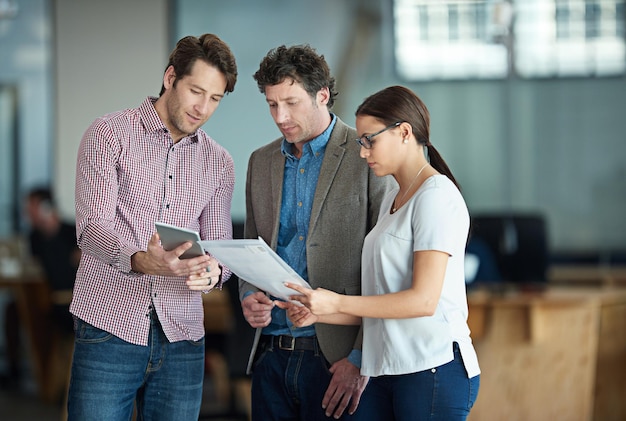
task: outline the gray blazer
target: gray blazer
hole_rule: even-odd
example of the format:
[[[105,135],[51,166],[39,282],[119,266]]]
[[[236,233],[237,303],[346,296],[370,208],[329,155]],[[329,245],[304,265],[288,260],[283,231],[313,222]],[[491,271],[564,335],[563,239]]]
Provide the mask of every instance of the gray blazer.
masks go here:
[[[313,288],[321,287],[344,294],[357,295],[361,294],[361,252],[364,238],[376,222],[382,199],[387,190],[396,184],[392,177],[376,177],[359,155],[359,145],[353,140],[357,138],[356,130],[348,126],[338,118],[326,148],[313,203],[306,248],[309,282]],[[245,238],[261,238],[276,250],[279,227],[285,159],[281,152],[282,137],[252,152],[248,165],[246,187],[246,216],[244,232]],[[315,329],[321,349],[325,357],[331,364],[347,356],[353,348],[361,350],[362,339],[359,326],[316,324]],[[244,280],[240,280],[239,286],[240,300],[249,291],[259,290]],[[247,370],[249,374],[261,333],[260,327],[256,332]]]

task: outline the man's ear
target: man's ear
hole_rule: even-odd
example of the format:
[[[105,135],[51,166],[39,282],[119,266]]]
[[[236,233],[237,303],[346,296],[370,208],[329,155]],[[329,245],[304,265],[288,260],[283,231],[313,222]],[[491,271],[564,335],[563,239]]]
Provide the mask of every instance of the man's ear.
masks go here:
[[[317,99],[321,105],[327,105],[330,99],[330,94],[328,86],[320,89],[317,93]]]
[[[173,85],[176,79],[176,74],[173,66],[171,64],[166,70],[164,74],[163,80],[163,84],[166,89],[170,89]]]

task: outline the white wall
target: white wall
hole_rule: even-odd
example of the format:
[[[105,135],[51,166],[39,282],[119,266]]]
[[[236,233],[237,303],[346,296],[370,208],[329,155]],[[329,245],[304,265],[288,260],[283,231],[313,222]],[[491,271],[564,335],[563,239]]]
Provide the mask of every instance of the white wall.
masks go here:
[[[54,5],[55,32],[54,36],[56,97],[55,105],[56,137],[54,183],[58,201],[65,216],[74,218],[74,189],[76,154],[83,133],[95,118],[110,112],[137,106],[149,95],[157,96],[161,88],[163,72],[167,63],[170,48],[168,44],[168,0],[162,0],[80,0],[55,0]]]

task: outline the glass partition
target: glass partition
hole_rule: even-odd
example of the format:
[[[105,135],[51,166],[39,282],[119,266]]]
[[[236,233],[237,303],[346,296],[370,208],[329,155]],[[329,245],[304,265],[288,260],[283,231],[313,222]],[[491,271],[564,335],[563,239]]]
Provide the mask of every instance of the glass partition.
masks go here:
[[[19,162],[17,152],[17,90],[15,86],[0,84],[0,152],[0,197],[0,238],[9,236],[15,233],[18,229],[18,215],[19,203],[17,199],[17,178]]]

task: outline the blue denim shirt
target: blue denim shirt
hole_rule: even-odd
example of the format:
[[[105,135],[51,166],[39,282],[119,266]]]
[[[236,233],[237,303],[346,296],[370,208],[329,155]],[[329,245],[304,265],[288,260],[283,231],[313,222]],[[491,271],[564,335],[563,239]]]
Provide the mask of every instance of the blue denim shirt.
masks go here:
[[[328,128],[321,134],[304,145],[302,155],[299,159],[294,156],[292,152],[293,145],[283,140],[281,147],[281,151],[286,158],[284,170],[283,190],[277,248],[277,254],[287,263],[304,279],[308,281],[306,250],[306,243],[311,215],[312,205],[326,147],[337,120],[336,116],[332,114],[332,121]],[[272,322],[261,332],[266,335],[288,335],[296,337],[315,336],[314,326],[295,328],[284,311],[274,306],[272,310]],[[360,369],[361,361],[361,350],[352,350],[347,359]]]
[[[306,244],[313,201],[326,146],[336,122],[334,114],[331,123],[327,129],[317,137],[304,144],[301,157],[297,159],[292,152],[293,145],[284,140],[281,149],[286,158],[284,171],[283,190],[277,248],[277,254],[287,263],[304,279],[308,281],[306,250]],[[275,306],[272,312],[272,322],[263,329],[263,334],[280,335],[289,335],[297,337],[315,335],[314,327],[295,328],[287,317],[284,311]]]

